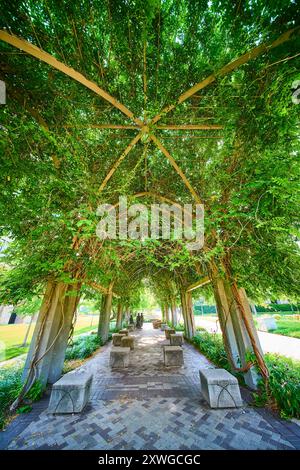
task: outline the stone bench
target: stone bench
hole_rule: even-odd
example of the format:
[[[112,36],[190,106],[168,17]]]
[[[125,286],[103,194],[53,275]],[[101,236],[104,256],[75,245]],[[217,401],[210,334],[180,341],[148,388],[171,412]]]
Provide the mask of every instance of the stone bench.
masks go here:
[[[132,350],[134,350],[134,337],[132,336],[123,336],[121,340],[121,347],[128,347]]]
[[[211,408],[229,408],[242,406],[242,401],[239,387],[237,379],[234,376],[224,369],[200,369],[199,373],[200,377],[201,393]]]
[[[112,347],[110,354],[110,364],[111,368],[125,368],[129,366],[129,360],[130,348],[128,347]]]
[[[128,336],[128,329],[121,329],[119,332],[119,334]]]
[[[170,335],[173,334],[175,334],[175,330],[170,328],[166,329],[165,330],[165,335],[166,339],[170,340],[168,339],[170,339]]]
[[[182,346],[183,344],[183,335],[179,334],[170,334],[169,336],[170,341],[170,345],[173,346]]]
[[[257,318],[258,328],[261,331],[267,332],[269,331],[276,330],[277,328],[277,326],[275,318],[271,317],[260,317],[262,318]]]
[[[162,323],[160,327],[161,331],[165,331],[168,327],[168,325],[163,323]]]
[[[90,397],[91,388],[93,376],[92,374],[84,369],[78,369],[80,370],[73,371],[66,374],[57,381],[52,387],[50,400],[48,408],[48,412],[53,414],[60,413],[80,413],[84,408]]]
[[[127,330],[128,328],[128,332],[130,332],[134,331],[135,327],[135,325],[133,324],[129,324]]]
[[[164,362],[165,366],[170,367],[179,367],[183,365],[183,349],[179,346],[165,346],[163,347],[164,357]]]
[[[121,346],[121,341],[122,339],[125,335],[126,334],[114,333],[112,336],[112,340],[113,346]]]

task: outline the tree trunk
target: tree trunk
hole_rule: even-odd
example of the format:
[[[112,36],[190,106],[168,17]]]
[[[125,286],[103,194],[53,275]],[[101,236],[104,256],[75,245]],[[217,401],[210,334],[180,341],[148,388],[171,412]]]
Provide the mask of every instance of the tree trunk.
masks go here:
[[[164,324],[166,320],[165,315],[165,308],[163,304],[159,307],[161,308],[162,316],[162,321]]]
[[[80,285],[79,284],[75,285],[70,285],[68,286],[62,307],[62,317],[63,321],[60,333],[56,342],[53,347],[52,358],[48,378],[48,382],[53,384],[60,378],[64,363],[66,350],[74,316],[77,309],[80,298],[79,292],[80,290]]]
[[[23,373],[23,378],[24,382],[28,377],[28,382],[33,382],[39,379],[44,386],[49,380],[52,383],[60,377],[63,365],[68,338],[74,313],[76,309],[79,297],[80,284],[71,285],[60,282],[49,281],[47,284],[44,298],[42,303],[27,357]],[[76,290],[77,296],[66,295]]]
[[[165,313],[165,319],[166,323],[169,323],[170,321],[169,311],[169,307],[168,304],[166,304],[164,305]]]
[[[117,316],[116,327],[117,329],[121,329],[122,328],[123,312],[123,306],[119,301],[117,308]]]
[[[174,327],[176,327],[178,322],[177,315],[176,303],[173,300],[171,303],[171,309],[172,325]]]
[[[183,287],[181,290],[181,298],[182,312],[184,324],[185,332],[185,336],[189,339],[191,339],[195,334],[195,324],[193,310],[192,300],[192,296],[191,292],[187,292]]]
[[[103,294],[102,299],[100,314],[99,318],[98,335],[101,339],[103,343],[103,344],[107,342],[109,333],[109,328],[111,312],[112,304],[112,293],[113,283],[111,283],[108,289],[108,293],[107,294]]]
[[[244,372],[245,381],[250,388],[256,389],[259,377],[255,369],[249,362],[248,353],[254,353],[263,376],[267,377],[268,373],[263,354],[257,334],[248,300],[244,289],[239,289],[236,284],[229,276],[226,270],[222,277],[215,264],[211,263],[211,270],[212,284],[216,301],[219,319],[226,351],[233,370],[239,370]]]

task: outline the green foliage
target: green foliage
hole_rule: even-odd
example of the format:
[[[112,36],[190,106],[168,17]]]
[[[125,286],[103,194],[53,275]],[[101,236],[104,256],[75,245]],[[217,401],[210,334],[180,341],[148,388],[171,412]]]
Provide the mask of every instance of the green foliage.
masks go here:
[[[228,361],[226,353],[224,348],[223,341],[221,336],[216,334],[212,334],[204,331],[197,335],[193,337],[192,341],[199,350],[209,359],[220,368],[224,368],[230,371],[230,365]]]
[[[256,309],[258,313],[269,312],[279,312],[283,313],[287,312],[289,313],[294,311],[295,312],[300,311],[300,305],[298,304],[280,304],[272,303],[274,304],[263,305],[265,306],[258,305],[257,304]]]
[[[269,387],[271,395],[274,398],[279,409],[282,417],[287,418],[293,417],[296,418],[300,418],[300,363],[279,355],[267,354],[265,356],[270,375],[269,382]],[[255,402],[261,406],[265,405],[268,401],[267,391],[266,390],[263,382],[260,383],[260,394],[254,394]]]
[[[110,328],[109,332],[110,334],[117,333],[120,331],[120,328],[112,327],[114,328]]]
[[[65,359],[67,360],[84,359],[92,355],[92,353],[100,347],[102,343],[100,338],[96,335],[86,335],[79,337],[75,339],[72,346],[67,347]]]
[[[271,354],[265,354],[265,358],[269,371],[270,376],[269,381],[269,390],[271,397],[275,400],[282,417],[291,417],[300,418],[300,363],[285,357]],[[228,370],[232,373],[230,365],[227,358],[222,339],[220,335],[212,334],[206,332],[199,335],[194,336],[192,340],[193,344],[209,359],[217,366]],[[259,393],[253,394],[255,404],[258,406],[265,406],[268,402],[268,396],[263,381],[259,385],[260,389]]]
[[[22,376],[22,367],[3,367],[0,371],[0,429],[2,429],[5,425],[9,410],[10,405],[12,404],[19,394],[21,390],[22,386],[21,376]],[[42,384],[38,381],[36,381],[30,390],[26,395],[24,400],[32,402],[38,401],[42,397],[44,390]],[[30,411],[30,406],[27,404],[23,405],[16,411],[19,413],[27,412]]]
[[[29,346],[23,347],[13,346],[5,349],[5,360],[8,360],[19,356],[28,352]]]
[[[25,398],[30,400],[34,402],[40,400],[44,392],[45,388],[42,383],[38,380],[37,379],[27,394]]]
[[[277,329],[273,331],[272,332],[276,334],[280,334],[286,336],[294,337],[296,338],[300,338],[300,320],[282,319],[276,319]]]
[[[20,407],[17,409],[17,414],[22,414],[30,412],[32,409],[33,408],[29,405],[25,405]]]
[[[182,323],[177,324],[175,327],[172,327],[176,330],[174,331],[178,331],[183,332],[184,330],[184,324]]]
[[[26,299],[21,302],[16,306],[15,310],[18,315],[22,316],[33,315],[39,312],[40,306],[41,306],[42,298],[37,296],[34,297],[30,299]]]
[[[2,429],[5,424],[6,419],[9,407],[17,397],[21,389],[21,378],[22,372],[20,368],[2,368],[0,371],[0,429]]]

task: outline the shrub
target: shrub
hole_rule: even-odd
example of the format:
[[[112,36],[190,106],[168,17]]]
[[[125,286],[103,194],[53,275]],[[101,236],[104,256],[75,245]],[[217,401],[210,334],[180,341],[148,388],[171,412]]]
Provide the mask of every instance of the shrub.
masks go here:
[[[4,427],[8,410],[10,406],[17,397],[20,391],[22,386],[21,381],[22,370],[14,368],[4,368],[0,370],[0,430]]]
[[[271,316],[276,320],[280,320],[281,319],[281,315],[279,314],[275,314]]]
[[[67,347],[65,359],[68,360],[80,359],[84,359],[92,355],[93,352],[101,346],[101,339],[96,335],[84,335],[75,339],[72,345]]]
[[[265,358],[269,371],[269,391],[271,396],[275,401],[282,417],[287,418],[300,418],[300,363],[292,360],[283,356],[269,354],[265,354]],[[206,357],[219,367],[231,370],[229,362],[227,358],[221,335],[217,335],[206,332],[197,335],[193,337],[192,342]],[[263,380],[259,385],[259,392],[254,393],[253,396],[256,404],[262,406],[268,403],[268,398]],[[241,380],[241,374],[235,374]]]
[[[225,369],[230,370],[230,365],[228,361],[221,336],[216,334],[212,334],[205,331],[193,337],[192,341],[201,352],[209,359],[215,364],[220,367]]]
[[[114,333],[118,333],[120,330],[120,328],[113,327],[115,328],[110,328],[109,333],[113,334]],[[125,324],[124,323],[124,328],[126,328]]]
[[[0,370],[0,429],[2,429],[6,422],[9,411],[9,408],[14,401],[18,396],[21,390],[22,386],[21,375],[22,377],[22,368],[10,367],[6,367]],[[25,401],[29,400],[30,402],[37,401],[41,398],[44,390],[42,384],[37,380],[25,397]],[[21,406],[17,411],[17,413],[22,413],[30,411],[31,407],[26,404],[25,406]]]
[[[196,328],[196,332],[205,332],[208,331],[204,328],[200,326],[197,326]]]
[[[265,358],[269,371],[269,389],[272,397],[275,401],[280,411],[281,416],[284,418],[292,417],[296,418],[300,418],[300,363],[292,360],[283,356],[271,354],[266,354]],[[255,393],[254,396],[256,403],[261,404],[267,403],[268,399],[264,383],[260,382],[260,393]]]
[[[184,325],[181,323],[179,324],[174,327],[175,331],[184,331]]]

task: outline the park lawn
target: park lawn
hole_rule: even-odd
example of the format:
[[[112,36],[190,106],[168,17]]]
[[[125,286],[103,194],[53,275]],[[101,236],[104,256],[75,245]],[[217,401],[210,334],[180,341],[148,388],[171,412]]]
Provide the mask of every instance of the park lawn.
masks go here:
[[[279,334],[286,336],[294,337],[300,339],[300,321],[298,320],[286,319],[279,319],[281,320],[276,320],[277,328],[277,329],[269,332]]]
[[[11,325],[0,325],[0,362],[14,358],[27,352],[29,348],[29,344],[25,347],[20,347],[24,340],[28,325],[26,324],[15,324]],[[94,315],[93,318],[88,315],[79,315],[74,330],[75,334],[80,334],[93,330],[97,325],[98,319],[98,315]],[[33,323],[31,327],[30,333],[28,339],[28,343],[30,342],[34,329],[35,324]]]

